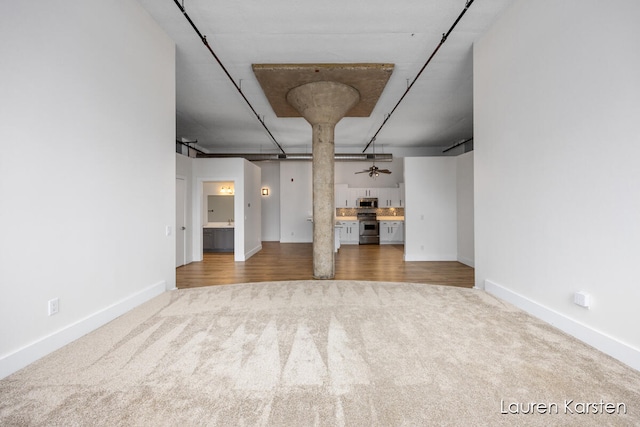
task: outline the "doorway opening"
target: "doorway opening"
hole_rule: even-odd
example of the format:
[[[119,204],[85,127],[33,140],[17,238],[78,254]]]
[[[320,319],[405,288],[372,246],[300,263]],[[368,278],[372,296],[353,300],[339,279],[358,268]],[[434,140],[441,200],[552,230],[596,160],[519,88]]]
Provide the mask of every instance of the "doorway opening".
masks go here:
[[[202,249],[203,253],[211,252],[230,253],[234,254],[235,248],[235,183],[232,181],[205,181],[203,185],[202,213],[203,223]]]

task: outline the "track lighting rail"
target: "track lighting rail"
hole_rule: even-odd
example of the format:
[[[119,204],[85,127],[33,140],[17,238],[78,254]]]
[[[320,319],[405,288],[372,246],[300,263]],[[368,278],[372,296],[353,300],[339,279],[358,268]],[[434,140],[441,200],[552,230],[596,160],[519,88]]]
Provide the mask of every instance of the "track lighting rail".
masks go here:
[[[239,85],[235,81],[217,55],[208,43],[206,36],[202,34],[187,13],[184,7],[178,0],[173,1],[183,14],[198,36],[220,66],[231,82],[247,104],[255,116],[269,135],[273,142],[282,153],[285,154],[285,152],[259,115],[242,91]]]
[[[468,0],[466,3],[464,8],[447,32],[443,34],[441,40],[435,49],[419,71],[417,75],[409,85],[403,94],[393,108],[390,113],[386,115],[381,125],[365,147],[362,152],[364,153],[369,147],[395,111],[399,105],[406,96],[420,76],[436,54],[440,48],[446,41],[449,36],[472,4],[474,0]]]

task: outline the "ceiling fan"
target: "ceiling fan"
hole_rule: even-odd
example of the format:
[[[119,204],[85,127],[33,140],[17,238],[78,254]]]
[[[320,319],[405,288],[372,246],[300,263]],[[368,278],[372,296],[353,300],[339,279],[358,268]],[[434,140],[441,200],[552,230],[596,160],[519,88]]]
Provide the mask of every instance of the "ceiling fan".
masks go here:
[[[370,177],[376,178],[381,173],[385,174],[389,174],[393,173],[390,170],[386,169],[382,169],[378,168],[375,164],[375,139],[373,142],[373,162],[372,166],[367,169],[363,170],[364,171],[355,172],[355,174],[366,173],[368,173]]]
[[[357,174],[364,173],[368,173],[370,177],[374,177],[373,178],[377,177],[381,173],[387,174],[391,174],[391,171],[387,169],[381,169],[377,167],[374,162],[374,164],[370,167],[362,171],[356,172],[354,173]]]

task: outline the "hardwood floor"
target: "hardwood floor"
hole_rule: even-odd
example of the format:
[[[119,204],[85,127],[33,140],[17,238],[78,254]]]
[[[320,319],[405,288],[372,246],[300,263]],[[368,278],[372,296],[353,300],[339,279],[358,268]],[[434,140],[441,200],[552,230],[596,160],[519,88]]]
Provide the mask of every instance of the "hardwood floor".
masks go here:
[[[272,281],[305,280],[312,280],[312,243],[292,243],[262,242],[262,250],[244,262],[235,262],[233,253],[205,253],[203,262],[195,262],[176,269],[177,288],[187,288],[226,284]],[[342,245],[335,258],[336,280],[357,280],[403,282],[446,285],[470,288],[474,286],[474,269],[456,261],[434,262],[404,262],[403,257],[404,246],[400,245]]]

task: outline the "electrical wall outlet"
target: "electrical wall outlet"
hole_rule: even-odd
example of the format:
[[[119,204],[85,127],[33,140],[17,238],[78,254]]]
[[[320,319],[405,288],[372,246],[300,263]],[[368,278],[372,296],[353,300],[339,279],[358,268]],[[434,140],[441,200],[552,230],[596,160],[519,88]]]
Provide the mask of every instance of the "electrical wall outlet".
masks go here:
[[[589,308],[591,304],[591,295],[585,292],[580,291],[574,293],[574,303],[582,307]]]
[[[51,316],[58,313],[59,309],[59,298],[55,298],[48,301],[48,315]]]

